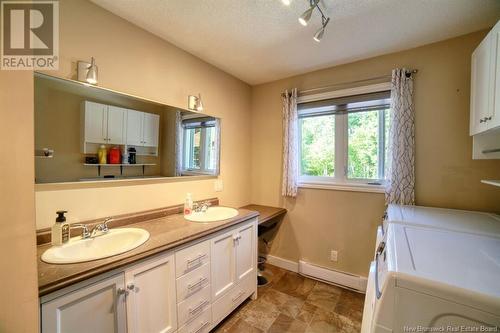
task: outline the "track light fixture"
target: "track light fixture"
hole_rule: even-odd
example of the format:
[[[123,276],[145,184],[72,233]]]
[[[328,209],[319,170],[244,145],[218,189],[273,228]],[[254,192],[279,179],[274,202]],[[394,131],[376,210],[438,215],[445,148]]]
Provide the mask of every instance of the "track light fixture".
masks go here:
[[[321,16],[322,21],[322,25],[320,29],[316,32],[313,38],[316,42],[320,42],[325,32],[325,29],[329,22],[330,18],[325,16],[322,10],[319,5],[319,0],[309,0],[310,7],[298,18],[299,23],[304,26],[307,26],[310,20],[315,9],[317,9]],[[286,5],[290,5],[290,0],[281,0]]]
[[[330,20],[330,18],[326,18],[322,17],[322,26],[315,34],[313,38],[316,42],[320,42],[323,37],[325,30],[326,27]]]

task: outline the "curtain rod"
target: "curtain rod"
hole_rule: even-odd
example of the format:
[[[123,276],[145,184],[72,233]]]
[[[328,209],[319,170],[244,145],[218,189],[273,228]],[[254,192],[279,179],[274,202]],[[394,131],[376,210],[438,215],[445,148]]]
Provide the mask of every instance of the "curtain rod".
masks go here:
[[[320,90],[327,90],[335,87],[349,84],[362,83],[364,82],[377,80],[389,78],[389,79],[393,76],[391,75],[381,75],[383,76],[379,76],[360,80],[345,82],[338,83],[331,85],[320,87],[305,90],[299,91],[298,90],[298,94],[305,94]],[[411,77],[412,73],[413,74],[419,73],[417,69],[411,69],[413,70],[408,70],[406,71],[406,75],[407,77]],[[281,95],[284,96],[284,93]]]

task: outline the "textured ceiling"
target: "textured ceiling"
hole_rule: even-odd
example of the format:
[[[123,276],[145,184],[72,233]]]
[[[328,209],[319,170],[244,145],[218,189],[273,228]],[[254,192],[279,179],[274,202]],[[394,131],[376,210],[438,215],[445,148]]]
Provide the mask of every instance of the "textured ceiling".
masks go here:
[[[320,17],[316,13],[307,27],[300,26],[297,19],[308,6],[308,0],[291,0],[291,6],[286,6],[279,0],[91,0],[96,4],[116,14],[250,84],[257,84],[340,64],[419,46],[475,31],[491,26],[500,18],[500,0],[322,0],[321,5],[332,18],[321,44],[311,38],[320,25]]]

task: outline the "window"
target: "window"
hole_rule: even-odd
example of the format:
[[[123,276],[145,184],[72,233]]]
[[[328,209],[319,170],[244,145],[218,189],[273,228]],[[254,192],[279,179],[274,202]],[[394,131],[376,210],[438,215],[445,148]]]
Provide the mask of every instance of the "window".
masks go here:
[[[217,166],[217,136],[216,119],[205,117],[201,118],[197,118],[190,118],[182,120],[183,136],[183,149],[182,168],[184,172],[199,173],[215,173]]]
[[[298,109],[299,115],[299,183],[303,185],[308,184],[368,186],[381,185],[384,181],[387,150],[388,134],[390,122],[390,91],[366,92],[366,88],[362,88],[365,93],[355,94],[351,90],[348,96],[340,97],[338,92],[333,92],[334,97],[323,96],[319,97],[309,96],[306,101],[299,99]],[[380,90],[380,84],[376,88]],[[384,85],[385,89],[390,88]]]

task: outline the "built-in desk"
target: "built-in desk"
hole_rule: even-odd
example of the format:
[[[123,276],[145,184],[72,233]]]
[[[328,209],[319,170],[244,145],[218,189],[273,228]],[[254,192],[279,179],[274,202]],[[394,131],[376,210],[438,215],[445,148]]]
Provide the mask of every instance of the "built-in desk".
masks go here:
[[[258,225],[264,224],[263,225],[273,224],[278,221],[286,214],[287,210],[284,208],[268,206],[252,204],[244,206],[240,208],[259,212]]]

